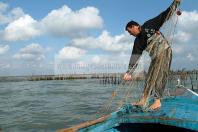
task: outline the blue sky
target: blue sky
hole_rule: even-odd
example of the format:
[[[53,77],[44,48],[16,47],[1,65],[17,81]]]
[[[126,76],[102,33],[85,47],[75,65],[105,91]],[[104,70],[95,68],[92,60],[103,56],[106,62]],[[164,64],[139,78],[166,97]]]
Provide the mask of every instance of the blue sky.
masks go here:
[[[172,0],[161,1],[157,0],[151,0],[147,1],[143,0],[115,0],[97,0],[39,0],[0,0],[0,7],[0,76],[11,75],[54,74],[69,73],[107,72],[125,72],[127,67],[131,52],[134,38],[124,31],[126,23],[131,20],[135,20],[141,24],[145,21],[157,15],[168,7],[172,2]],[[183,0],[181,6],[183,13],[179,18],[173,46],[172,45],[174,53],[173,58],[172,69],[180,69],[184,68],[189,69],[197,69],[198,61],[197,56],[198,58],[198,40],[196,37],[198,34],[197,30],[198,26],[198,1],[192,0]],[[120,68],[115,68],[105,69],[104,67],[111,64],[120,66]],[[69,67],[70,65],[79,67],[77,69]]]

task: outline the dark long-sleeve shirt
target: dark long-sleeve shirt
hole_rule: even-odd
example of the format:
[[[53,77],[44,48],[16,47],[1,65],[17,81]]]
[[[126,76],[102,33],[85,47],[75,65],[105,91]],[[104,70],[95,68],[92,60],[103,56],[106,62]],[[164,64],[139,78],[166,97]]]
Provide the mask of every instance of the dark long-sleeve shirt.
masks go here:
[[[175,11],[179,3],[178,4],[175,0],[167,9],[157,16],[152,19],[149,20],[144,23],[141,27],[141,31],[135,39],[133,48],[131,56],[127,73],[131,72],[130,71],[136,63],[139,58],[144,50],[145,50],[148,44],[147,45],[147,41],[154,33],[155,35],[156,31],[159,31],[160,27],[170,18]]]

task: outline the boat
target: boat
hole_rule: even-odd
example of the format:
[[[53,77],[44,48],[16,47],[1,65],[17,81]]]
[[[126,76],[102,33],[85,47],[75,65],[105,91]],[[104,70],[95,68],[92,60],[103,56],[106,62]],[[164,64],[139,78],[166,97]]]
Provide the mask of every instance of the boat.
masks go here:
[[[164,130],[166,131],[171,130],[175,130],[181,132],[191,132],[198,131],[198,94],[193,91],[189,89],[183,88],[178,88],[180,89],[173,90],[170,95],[162,99],[162,107],[158,110],[154,111],[148,110],[144,110],[141,108],[130,104],[126,104],[120,108],[116,111],[110,114],[97,119],[92,121],[88,121],[72,127],[64,129],[58,130],[58,132],[77,132],[75,131],[82,132],[130,132],[157,131]]]

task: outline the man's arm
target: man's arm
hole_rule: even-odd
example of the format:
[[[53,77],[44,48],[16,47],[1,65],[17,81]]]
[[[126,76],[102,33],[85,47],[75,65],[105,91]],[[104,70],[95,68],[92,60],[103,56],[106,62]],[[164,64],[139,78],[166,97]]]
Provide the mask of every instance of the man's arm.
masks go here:
[[[125,73],[131,73],[132,70],[136,64],[136,63],[140,57],[142,55],[140,54],[134,54],[136,55],[132,54],[130,58],[130,60],[127,72]]]
[[[146,23],[145,21],[145,25],[146,25],[157,30],[159,30],[162,25],[168,20],[170,19],[170,18],[176,10],[179,4],[180,4],[180,0],[174,0],[172,4],[164,11],[159,15],[156,17],[147,21]]]
[[[141,55],[143,51],[144,50],[141,50],[138,46],[140,45],[138,41],[135,41],[134,44],[132,52],[129,63],[128,69],[126,73],[130,73],[130,72],[133,68],[134,66],[137,62]]]
[[[128,81],[132,79],[132,74],[133,70],[131,69],[136,68],[138,59],[140,58],[141,54],[133,54],[133,53],[132,51],[131,57],[129,63],[128,69],[123,78],[123,79],[127,81],[128,79]]]

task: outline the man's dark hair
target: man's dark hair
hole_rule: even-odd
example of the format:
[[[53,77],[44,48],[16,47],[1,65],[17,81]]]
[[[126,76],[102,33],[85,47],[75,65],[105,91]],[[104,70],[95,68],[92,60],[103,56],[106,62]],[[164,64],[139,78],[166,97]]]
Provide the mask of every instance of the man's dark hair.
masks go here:
[[[125,28],[126,32],[128,27],[132,27],[134,25],[135,26],[139,26],[139,24],[138,23],[134,21],[129,21],[131,22],[128,22]]]

